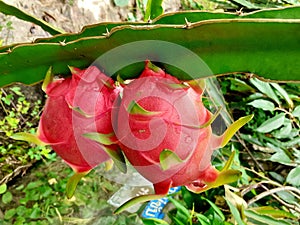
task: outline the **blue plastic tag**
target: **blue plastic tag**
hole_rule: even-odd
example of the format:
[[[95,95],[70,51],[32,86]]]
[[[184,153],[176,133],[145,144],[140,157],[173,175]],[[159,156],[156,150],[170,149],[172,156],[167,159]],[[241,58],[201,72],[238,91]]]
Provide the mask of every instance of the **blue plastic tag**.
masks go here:
[[[149,201],[149,202],[146,206],[141,215],[144,218],[152,218],[163,219],[164,217],[163,209],[167,204],[169,201],[170,200],[166,197],[163,198]],[[172,194],[177,192],[182,188],[180,187],[173,187],[169,190],[168,194]]]

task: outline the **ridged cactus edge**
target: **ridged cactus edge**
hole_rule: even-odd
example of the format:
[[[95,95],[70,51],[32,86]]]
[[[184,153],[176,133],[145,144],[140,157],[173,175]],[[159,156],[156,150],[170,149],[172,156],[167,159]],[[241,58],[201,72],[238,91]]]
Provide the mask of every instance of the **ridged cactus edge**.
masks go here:
[[[5,86],[16,82],[20,82],[29,85],[42,81],[47,71],[52,66],[54,74],[63,75],[69,75],[69,65],[81,68],[86,68],[107,52],[121,46],[135,42],[154,40],[175,44],[190,50],[203,60],[212,73],[196,70],[192,71],[192,78],[197,78],[234,73],[249,73],[257,75],[266,80],[279,81],[300,81],[298,73],[300,69],[300,50],[300,45],[299,41],[300,37],[300,6],[279,10],[265,10],[242,16],[223,13],[191,12],[175,13],[159,17],[153,23],[127,24],[116,24],[112,23],[95,25],[85,28],[80,34],[62,34],[46,39],[40,39],[33,43],[18,44],[0,48],[0,86]],[[162,62],[163,67],[179,79],[191,79],[191,75],[163,61],[159,55],[161,51],[157,48],[148,46],[134,53],[141,61],[125,67],[115,72],[116,68],[120,67],[119,63],[125,63],[122,58],[114,60],[114,65],[101,63],[101,69],[114,78],[119,74],[123,79],[134,78],[143,69],[143,61],[147,59],[153,61]],[[187,67],[193,67],[187,55],[175,56],[177,63],[183,64]],[[99,28],[97,34],[94,32]],[[199,22],[194,22],[195,18]],[[204,19],[200,20],[202,15]]]

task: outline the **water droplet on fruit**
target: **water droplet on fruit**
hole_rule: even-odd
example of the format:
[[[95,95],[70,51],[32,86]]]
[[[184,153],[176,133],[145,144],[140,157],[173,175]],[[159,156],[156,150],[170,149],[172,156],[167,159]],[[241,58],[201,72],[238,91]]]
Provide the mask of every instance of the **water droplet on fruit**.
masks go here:
[[[186,144],[187,143],[191,143],[192,142],[192,138],[190,136],[186,136],[185,139]]]

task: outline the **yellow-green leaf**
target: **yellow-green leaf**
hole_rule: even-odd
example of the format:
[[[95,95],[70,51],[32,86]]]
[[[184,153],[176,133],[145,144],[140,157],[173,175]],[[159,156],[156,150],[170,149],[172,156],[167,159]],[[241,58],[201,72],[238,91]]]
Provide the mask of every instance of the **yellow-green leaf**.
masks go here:
[[[84,133],[83,136],[87,138],[95,141],[101,144],[106,145],[116,144],[117,142],[115,137],[114,139],[115,135],[114,133],[105,134],[94,132],[90,132],[92,133]]]
[[[116,209],[114,213],[117,214],[121,213],[122,212],[128,208],[136,204],[141,203],[148,201],[162,198],[166,196],[167,195],[143,195],[131,199],[126,202]]]
[[[167,170],[173,167],[182,163],[183,161],[176,153],[171,150],[167,149],[165,149],[160,153],[159,160],[160,158],[160,163],[162,170]]]
[[[44,146],[48,144],[46,143],[45,143],[38,138],[37,135],[23,132],[18,132],[20,133],[16,133],[10,136],[10,138],[17,140],[25,141],[31,143],[33,143],[40,146]]]
[[[159,112],[155,112],[149,111],[145,109],[136,102],[137,101],[132,101],[129,105],[127,109],[128,112],[132,115],[138,115],[151,116],[159,114]]]
[[[72,176],[70,178],[67,183],[66,188],[66,195],[68,199],[72,198],[72,197],[74,194],[77,186],[82,177],[83,177],[89,173],[89,171],[85,172],[79,173],[76,173]]]
[[[238,130],[252,119],[254,115],[252,115],[254,114],[243,117],[240,118],[229,126],[222,136],[223,139],[221,143],[220,147],[224,147],[230,140],[233,136]]]
[[[53,80],[52,67],[49,67],[48,71],[47,72],[44,80],[42,85],[42,89],[45,93],[46,91],[46,89],[49,83],[51,83]]]

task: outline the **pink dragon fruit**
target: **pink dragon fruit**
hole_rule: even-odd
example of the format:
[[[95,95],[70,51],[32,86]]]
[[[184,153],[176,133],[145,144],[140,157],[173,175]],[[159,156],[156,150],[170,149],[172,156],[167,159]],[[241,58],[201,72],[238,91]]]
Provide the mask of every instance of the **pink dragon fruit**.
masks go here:
[[[115,86],[114,81],[99,71],[94,65],[85,70],[81,70],[76,68],[70,68],[72,73],[72,77],[59,79],[53,81],[51,69],[48,72],[44,81],[43,90],[47,93],[48,97],[43,113],[40,119],[37,135],[25,133],[18,133],[13,135],[12,138],[32,142],[39,145],[51,145],[52,149],[76,172],[69,180],[66,190],[69,198],[73,195],[79,180],[93,168],[103,162],[107,162],[110,167],[113,160],[122,172],[126,172],[126,167],[122,153],[118,145],[113,129],[111,121],[111,116],[113,104],[121,89]]]
[[[109,155],[105,152],[109,149],[113,151],[119,147],[115,144],[101,145],[88,137],[83,136],[87,134],[99,133],[108,135],[113,140],[114,135],[111,123],[111,111],[113,103],[118,93],[113,80],[109,78],[99,71],[96,67],[92,66],[85,70],[81,70],[76,68],[71,68],[72,77],[59,79],[49,83],[45,90],[48,96],[44,111],[40,119],[38,131],[38,138],[43,142],[51,145],[54,150],[74,171],[79,173],[86,172],[101,163],[109,159]]]
[[[202,80],[195,80],[187,82],[182,82],[152,64],[146,60],[146,66],[139,78],[133,81],[124,87],[122,98],[120,103],[115,127],[120,146],[129,161],[136,169],[140,174],[153,183],[156,195],[163,195],[167,194],[170,187],[180,186],[184,185],[192,191],[199,192],[205,189],[208,184],[214,187],[214,182],[223,183],[224,179],[218,181],[220,172],[211,165],[211,157],[213,150],[221,146],[224,146],[239,128],[252,118],[248,117],[236,122],[221,136],[214,135],[210,125],[214,117],[204,106],[201,99],[204,87]]]

